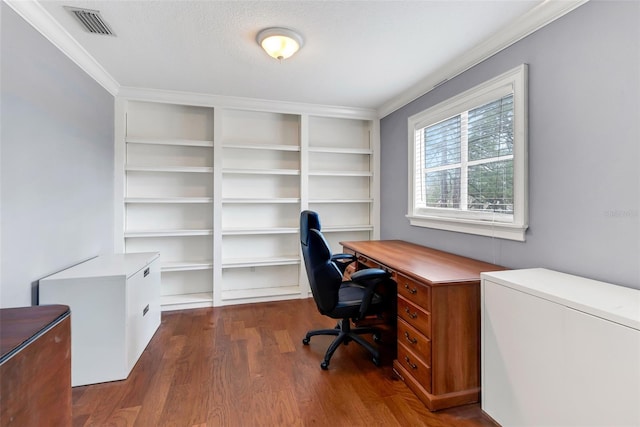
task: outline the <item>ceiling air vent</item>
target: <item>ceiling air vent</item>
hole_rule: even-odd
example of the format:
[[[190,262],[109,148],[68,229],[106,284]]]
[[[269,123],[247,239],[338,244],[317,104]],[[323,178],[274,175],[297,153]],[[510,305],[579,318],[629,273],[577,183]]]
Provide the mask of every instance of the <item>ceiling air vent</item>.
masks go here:
[[[69,6],[65,6],[66,9],[75,16],[75,17],[83,26],[88,32],[96,34],[109,35],[115,36],[109,25],[104,21],[100,14],[100,11],[96,10],[85,9]]]

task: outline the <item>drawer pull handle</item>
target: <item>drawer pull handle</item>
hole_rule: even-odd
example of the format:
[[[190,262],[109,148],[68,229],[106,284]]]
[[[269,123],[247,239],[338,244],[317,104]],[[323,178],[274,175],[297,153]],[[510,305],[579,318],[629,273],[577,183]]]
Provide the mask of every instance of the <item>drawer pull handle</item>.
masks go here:
[[[408,306],[407,308],[405,305],[405,311],[412,319],[416,319],[418,316],[417,312],[411,313]]]
[[[416,294],[417,292],[417,288],[410,288],[408,284],[406,283],[405,282],[404,287],[410,294]]]
[[[150,270],[151,269],[147,268],[144,270],[144,274],[143,277],[147,277],[149,274]]]
[[[405,338],[409,343],[414,345],[417,344],[417,339],[415,338],[411,338],[407,331],[406,333],[405,331],[404,336],[405,334]]]
[[[410,367],[415,370],[416,368],[417,370],[418,366],[410,361],[409,357],[407,356],[405,356],[405,360]]]
[[[143,310],[143,318],[146,315],[149,310],[149,304],[147,304],[145,308]]]

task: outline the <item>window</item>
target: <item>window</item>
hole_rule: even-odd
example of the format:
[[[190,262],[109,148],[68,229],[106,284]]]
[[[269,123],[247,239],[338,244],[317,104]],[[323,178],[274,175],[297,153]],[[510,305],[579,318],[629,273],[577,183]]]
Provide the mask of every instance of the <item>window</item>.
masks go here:
[[[408,218],[413,225],[523,241],[527,227],[527,140],[526,89],[527,67],[523,65],[409,118],[409,201]]]

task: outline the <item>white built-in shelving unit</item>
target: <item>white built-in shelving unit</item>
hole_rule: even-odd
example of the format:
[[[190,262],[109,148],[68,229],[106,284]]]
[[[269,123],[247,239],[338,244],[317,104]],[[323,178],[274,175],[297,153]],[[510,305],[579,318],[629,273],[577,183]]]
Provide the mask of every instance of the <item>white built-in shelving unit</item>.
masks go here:
[[[164,310],[308,297],[309,289],[301,259],[299,239],[299,214],[304,208],[319,211],[324,232],[334,251],[340,251],[339,241],[378,239],[378,168],[376,155],[379,143],[378,122],[373,111],[263,102],[234,104],[238,100],[215,97],[167,99],[168,95],[149,92],[142,96],[136,91],[135,97],[119,96],[116,106],[116,165],[117,200],[122,199],[116,209],[116,246],[126,252],[160,252],[162,261],[162,306]]]
[[[220,281],[214,291],[217,300],[223,303],[270,296],[287,297],[300,295],[299,271],[300,266],[298,228],[297,220],[301,204],[301,160],[300,115],[230,109],[221,109],[218,114],[220,125],[216,130],[222,150],[221,162],[222,174],[221,228],[221,268]]]
[[[339,241],[352,240],[370,240],[373,236],[375,220],[374,213],[375,187],[373,178],[375,170],[372,121],[310,116],[309,121],[309,144],[308,148],[309,164],[308,176],[309,184],[309,208],[319,213],[322,224],[322,230],[334,252],[340,251]]]
[[[124,214],[124,251],[130,253],[134,252],[157,251],[162,254],[161,277],[161,303],[164,309],[212,305],[213,301],[212,283],[213,255],[213,142],[214,118],[213,109],[208,108],[135,101],[126,102],[124,166],[125,175]]]

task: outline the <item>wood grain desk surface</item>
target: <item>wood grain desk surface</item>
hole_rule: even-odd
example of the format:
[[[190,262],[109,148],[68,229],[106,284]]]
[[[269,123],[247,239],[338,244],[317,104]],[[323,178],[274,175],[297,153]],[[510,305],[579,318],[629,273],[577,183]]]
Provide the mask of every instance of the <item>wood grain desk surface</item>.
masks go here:
[[[45,329],[59,320],[69,315],[70,311],[69,307],[64,305],[49,305],[45,306],[36,306],[20,308],[14,308],[0,309],[0,364],[11,354],[30,342],[32,338]]]
[[[492,271],[507,270],[504,267],[422,246],[401,240],[373,240],[371,241],[347,241],[339,243],[345,248],[370,258],[400,273],[435,286],[439,284],[444,285],[455,283],[480,281],[480,273]]]

